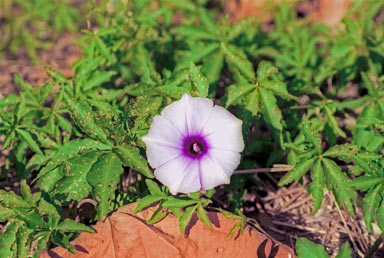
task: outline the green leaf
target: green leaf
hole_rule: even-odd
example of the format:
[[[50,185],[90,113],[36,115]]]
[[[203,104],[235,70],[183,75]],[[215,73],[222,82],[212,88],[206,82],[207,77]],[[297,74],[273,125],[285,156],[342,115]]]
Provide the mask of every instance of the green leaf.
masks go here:
[[[31,235],[33,232],[33,230],[29,229],[24,229],[26,228],[19,227],[16,235],[17,253],[17,257],[26,257],[28,256],[28,252],[30,252],[29,248],[28,243],[30,240]]]
[[[202,97],[204,98],[208,96],[208,90],[209,86],[207,78],[203,76],[200,70],[201,69],[194,65],[196,64],[191,63],[189,69],[189,74],[192,85],[192,96],[198,97]]]
[[[181,87],[173,85],[166,85],[162,86],[156,87],[150,90],[152,92],[157,92],[158,94],[173,98],[174,99],[180,99],[182,95],[186,93],[189,94],[190,94],[189,90],[184,87]]]
[[[158,207],[157,209],[152,215],[146,222],[148,223],[146,224],[153,224],[158,222],[164,218],[167,214],[166,209],[165,211],[162,207]]]
[[[270,127],[280,132],[280,130],[281,132],[283,127],[281,123],[282,119],[282,114],[277,103],[275,96],[269,91],[263,88],[259,88],[260,108],[261,113],[262,113],[265,120]]]
[[[384,201],[382,201],[380,206],[379,207],[377,211],[376,217],[376,221],[378,225],[382,232],[383,231],[384,233]]]
[[[67,160],[72,158],[83,151],[92,150],[110,150],[111,147],[100,142],[89,138],[84,139],[76,139],[68,142],[61,147],[41,171],[36,179],[40,178],[42,176],[49,171],[64,163]]]
[[[365,195],[363,199],[364,220],[367,228],[370,233],[371,231],[371,223],[381,202],[383,189],[384,184],[379,184]]]
[[[185,231],[187,226],[189,225],[193,215],[195,212],[197,208],[197,205],[194,206],[188,207],[187,207],[183,213],[181,215],[179,219],[179,228],[182,234],[185,235]]]
[[[90,192],[92,188],[87,181],[87,174],[91,169],[94,164],[102,153],[97,151],[94,151],[77,156],[68,160],[65,164],[63,175],[64,177],[56,182],[54,190],[52,191],[52,195],[60,195],[55,198],[61,201],[63,200],[68,201],[73,200],[78,202],[87,197]]]
[[[29,209],[33,207],[33,203],[31,203],[23,199],[23,198],[11,191],[8,191],[0,190],[0,201],[1,205],[7,208],[13,208],[11,209],[18,208],[22,208]]]
[[[279,182],[279,186],[282,186],[290,183],[294,181],[297,181],[310,169],[317,158],[318,157],[316,157],[306,160],[304,160],[295,165],[295,167],[291,170],[286,173],[280,180]]]
[[[121,160],[124,166],[131,167],[143,175],[149,178],[154,178],[154,176],[152,172],[148,166],[148,164],[146,160],[139,152],[138,148],[131,145],[121,145],[114,149],[114,150]]]
[[[219,210],[224,216],[225,217],[228,219],[237,220],[241,220],[242,218],[242,217],[233,213],[227,211],[220,208],[219,209]]]
[[[0,234],[0,253],[5,257],[15,257],[15,250],[16,234],[20,225],[17,223],[8,223],[4,232]]]
[[[321,206],[324,194],[325,182],[325,177],[321,163],[320,159],[317,159],[312,169],[311,174],[312,183],[308,185],[308,192],[313,195],[314,201],[314,209],[311,213],[315,213],[320,207]]]
[[[185,199],[179,199],[172,197],[168,197],[168,199],[164,202],[162,206],[168,208],[180,208],[196,204],[198,202],[197,200]]]
[[[226,240],[227,238],[227,240],[231,239],[232,235],[239,229],[241,228],[242,222],[240,221],[236,223],[235,223],[233,227],[232,227],[228,233]]]
[[[101,84],[109,81],[114,74],[115,76],[116,72],[114,71],[109,71],[105,72],[99,72],[94,75],[82,85],[82,90],[85,92],[99,86],[101,86]]]
[[[376,92],[375,87],[372,81],[367,73],[362,71],[361,73],[361,77],[363,82],[363,84],[367,89],[368,90],[368,94],[372,96],[375,96]]]
[[[56,229],[63,232],[82,232],[95,233],[95,231],[91,228],[83,224],[77,222],[71,219],[66,218],[66,219],[57,226]]]
[[[307,142],[311,143],[314,145],[315,149],[319,154],[322,152],[321,143],[321,138],[319,133],[315,127],[313,125],[307,118],[306,116],[303,116],[302,121],[302,129]]]
[[[246,96],[245,100],[245,104],[244,108],[252,113],[253,116],[257,116],[258,113],[260,109],[259,106],[259,91],[257,90],[255,90]]]
[[[246,56],[241,49],[238,49],[233,46],[227,45],[225,43],[221,43],[221,50],[223,51],[226,62],[231,66],[237,69],[246,79],[250,80],[255,78],[255,75],[252,63],[246,58]]]
[[[337,121],[333,113],[329,107],[328,106],[324,106],[324,109],[326,113],[328,120],[329,125],[335,133],[336,134],[344,138],[346,138],[346,134],[339,128]]]
[[[275,80],[272,81],[265,81],[260,83],[262,87],[264,87],[272,92],[277,95],[284,99],[291,100],[295,100],[298,98],[288,93],[286,86],[287,85],[283,82]]]
[[[341,208],[343,202],[348,212],[353,216],[355,216],[354,205],[354,200],[356,200],[357,196],[356,192],[352,188],[351,181],[335,162],[329,159],[323,158],[322,161],[326,175],[326,183],[328,188],[333,190],[336,200]]]
[[[98,203],[96,208],[98,212],[98,219],[101,220],[107,215],[110,210],[110,206],[109,204],[114,195],[116,188],[118,182],[123,171],[122,164],[120,160],[116,155],[111,152],[106,153],[101,155],[98,160],[93,166],[91,170],[87,175],[87,179],[88,183],[92,186],[93,190],[93,195],[95,199]]]
[[[145,182],[147,186],[149,191],[150,191],[151,195],[154,195],[165,196],[165,195],[161,190],[157,183],[152,180],[148,179],[145,179]]]
[[[296,240],[296,249],[298,256],[298,258],[328,258],[328,255],[323,246],[319,244],[317,244],[307,239],[302,237],[298,237]]]
[[[71,100],[67,95],[65,98],[68,104],[70,110],[70,114],[72,118],[82,131],[87,134],[91,137],[99,140],[104,143],[110,144],[107,138],[106,132],[94,121],[97,119],[97,115],[92,109],[85,101],[81,103],[76,101]]]
[[[202,221],[208,228],[212,228],[212,225],[207,213],[203,206],[199,203],[197,206],[197,215],[200,221]]]
[[[138,201],[138,205],[136,207],[134,212],[136,213],[149,206],[152,204],[161,200],[165,197],[157,195],[148,195],[143,198],[140,198]]]
[[[249,18],[247,18],[239,21],[231,27],[227,37],[227,41],[229,41],[233,40],[242,33],[247,30],[252,26],[253,26],[253,19]]]
[[[217,35],[201,27],[193,26],[189,25],[186,25],[182,26],[176,26],[176,27],[172,29],[171,33],[192,39],[205,40],[210,40],[217,41],[218,37]]]
[[[384,177],[380,176],[371,176],[366,175],[355,178],[352,182],[352,186],[358,190],[361,190],[366,191],[375,186],[380,184],[384,183]]]
[[[352,258],[352,251],[348,242],[347,240],[341,247],[340,251],[339,252],[336,257],[337,258]]]
[[[43,153],[40,148],[38,144],[36,142],[32,137],[30,133],[24,130],[20,129],[17,128],[16,131],[21,137],[29,146],[34,152],[39,154],[43,155]]]
[[[242,96],[246,95],[254,89],[256,88],[256,84],[244,83],[240,83],[238,84],[234,84],[227,87],[227,96],[228,96],[225,107],[227,108],[232,105],[238,104],[238,103]],[[257,91],[256,90],[251,93],[252,95],[255,91],[257,95]],[[258,102],[258,98],[256,98],[256,105]],[[248,104],[248,100],[246,103]]]

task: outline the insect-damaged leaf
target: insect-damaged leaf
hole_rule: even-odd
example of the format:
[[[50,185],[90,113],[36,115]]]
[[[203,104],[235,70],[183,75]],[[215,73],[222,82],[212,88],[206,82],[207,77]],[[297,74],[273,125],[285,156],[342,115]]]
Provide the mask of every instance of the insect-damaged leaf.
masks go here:
[[[336,163],[332,160],[323,157],[322,161],[326,175],[326,179],[327,187],[334,192],[336,200],[341,208],[343,207],[342,203],[344,204],[348,212],[353,216],[355,216],[354,205],[354,200],[356,200],[357,196],[356,192],[353,189],[351,185],[351,181]]]
[[[62,164],[67,160],[71,158],[84,151],[91,150],[110,150],[111,147],[100,142],[89,138],[84,139],[76,139],[68,142],[62,146],[50,160],[45,167],[43,167],[38,176],[37,179],[44,175],[44,174]]]
[[[94,151],[74,157],[68,160],[64,165],[63,177],[55,183],[55,187],[51,194],[56,195],[56,199],[68,201],[72,200],[79,201],[87,197],[92,188],[87,181],[87,174],[91,169],[94,164],[102,153],[103,152],[99,152]]]
[[[244,83],[234,84],[227,88],[227,96],[226,106],[227,108],[232,105],[239,104],[239,99],[240,101],[241,97],[247,94],[257,87],[256,86],[255,84],[247,83],[248,82]]]
[[[106,216],[110,210],[109,203],[113,196],[116,189],[117,184],[120,178],[121,173],[123,172],[122,163],[120,159],[116,155],[111,152],[106,153],[101,155],[98,160],[93,166],[91,170],[87,175],[87,181],[93,187],[92,193],[95,199],[98,203],[96,208],[98,212],[98,219],[100,220]]]
[[[195,64],[191,63],[189,69],[189,74],[190,80],[192,84],[192,96],[203,97],[207,97],[208,95],[208,90],[209,86],[207,78],[203,76],[201,72],[199,67],[195,66]]]
[[[372,189],[364,196],[363,201],[364,218],[365,224],[369,232],[371,232],[371,223],[376,214],[377,210],[378,209],[383,197],[382,194],[384,185],[383,183],[377,185]]]
[[[131,167],[145,176],[149,178],[154,178],[154,176],[152,172],[148,166],[148,164],[146,160],[139,152],[138,148],[131,145],[121,145],[114,149],[114,150],[121,160],[124,166],[126,166]]]
[[[93,111],[91,106],[85,102],[72,101],[69,97],[65,97],[67,102],[70,110],[70,114],[72,118],[82,131],[91,137],[99,140],[104,143],[108,143],[107,136],[105,132],[95,121],[97,118],[97,114]]]
[[[243,53],[241,49],[238,49],[233,46],[229,45],[224,44],[226,43],[221,43],[221,50],[223,51],[226,62],[231,66],[235,68],[240,71],[240,72],[246,79],[250,80],[255,78],[255,75],[252,63],[247,59],[245,54]]]
[[[315,149],[319,154],[322,152],[321,143],[321,138],[319,133],[317,130],[309,120],[304,116],[303,115],[302,124],[302,129],[307,142],[314,144]]]
[[[257,90],[259,90],[260,106],[260,110],[263,115],[264,118],[267,123],[271,128],[280,132],[281,131],[283,127],[281,123],[282,118],[282,114],[275,97],[270,91],[261,87]]]
[[[322,203],[324,193],[325,183],[325,177],[321,163],[320,159],[317,159],[312,169],[311,174],[312,183],[308,185],[308,192],[313,195],[314,201],[314,209],[311,213],[315,213],[320,207]]]

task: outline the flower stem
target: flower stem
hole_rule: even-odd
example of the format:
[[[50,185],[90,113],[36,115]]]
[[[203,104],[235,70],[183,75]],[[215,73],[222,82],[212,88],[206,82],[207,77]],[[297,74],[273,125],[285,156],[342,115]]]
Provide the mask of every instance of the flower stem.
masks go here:
[[[286,165],[277,165],[272,168],[259,168],[253,169],[237,170],[233,173],[236,174],[246,174],[251,173],[274,172],[282,172],[289,171],[294,168],[292,167],[294,166]]]

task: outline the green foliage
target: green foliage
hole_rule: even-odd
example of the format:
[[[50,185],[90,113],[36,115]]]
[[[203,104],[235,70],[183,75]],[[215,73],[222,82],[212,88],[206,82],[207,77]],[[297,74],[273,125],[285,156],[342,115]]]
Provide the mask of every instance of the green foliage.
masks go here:
[[[61,0],[57,1],[43,0],[24,1],[18,0],[5,0],[0,3],[0,8],[2,11],[2,24],[0,27],[0,34],[2,38],[0,42],[0,57],[5,50],[13,54],[17,54],[20,48],[24,47],[29,58],[36,62],[38,61],[37,51],[44,49],[52,45],[52,41],[57,38],[59,34],[66,31],[73,32],[78,31],[81,25],[84,21],[80,12],[86,12],[87,6],[83,4],[81,9],[76,8],[70,0]]]
[[[5,38],[0,44],[0,51],[15,53],[23,45],[31,58],[36,58],[36,51],[46,47],[46,34],[51,41],[57,33],[69,30],[76,31],[86,18],[90,26],[82,31],[82,37],[78,42],[84,55],[73,64],[74,75],[69,78],[47,67],[49,81],[39,88],[16,75],[15,80],[20,92],[0,99],[0,131],[3,152],[7,153],[1,172],[14,169],[21,182],[20,195],[0,190],[0,220],[6,224],[6,231],[0,235],[0,253],[15,257],[23,257],[31,251],[31,246],[37,246],[34,256],[50,242],[74,250],[69,243],[78,233],[89,229],[62,215],[63,206],[74,215],[74,207],[87,197],[97,201],[96,211],[89,223],[102,219],[119,206],[138,200],[136,213],[158,202],[158,207],[147,223],[154,224],[171,212],[179,218],[179,228],[184,234],[194,215],[208,227],[213,227],[208,215],[213,192],[171,195],[166,187],[158,185],[145,157],[145,145],[140,138],[148,132],[153,118],[165,107],[186,93],[193,96],[215,98],[215,102],[228,108],[243,121],[243,135],[246,145],[240,168],[249,169],[286,161],[295,168],[281,177],[279,184],[286,185],[310,176],[308,191],[314,198],[314,213],[321,207],[324,191],[331,191],[341,208],[354,215],[356,205],[362,205],[366,225],[369,230],[374,222],[384,231],[384,161],[382,151],[384,144],[384,32],[375,17],[384,9],[383,1],[354,1],[346,17],[336,29],[302,20],[288,4],[281,4],[273,19],[274,27],[266,31],[251,18],[231,23],[218,6],[205,7],[208,1],[195,1],[149,0],[119,1],[98,1],[76,10],[67,0],[54,1],[40,0],[29,1],[7,0],[0,3],[3,22],[0,32]],[[250,185],[261,186],[260,182],[251,175],[235,175],[223,191],[230,210],[237,215],[222,210],[223,215],[236,221],[227,238],[242,230],[249,221],[242,212],[244,197]],[[323,257],[326,252],[303,239],[298,239],[298,253],[304,257]],[[343,245],[339,257],[348,257],[350,249]],[[14,8],[20,8],[21,15],[14,15]],[[34,33],[24,29],[27,23]]]
[[[305,238],[301,237],[300,237],[296,239],[296,249],[298,256],[298,258],[329,258],[328,254],[322,245],[318,244],[315,243]],[[339,253],[335,256],[338,258],[351,258],[352,256],[352,251],[348,242],[345,242],[341,247]]]

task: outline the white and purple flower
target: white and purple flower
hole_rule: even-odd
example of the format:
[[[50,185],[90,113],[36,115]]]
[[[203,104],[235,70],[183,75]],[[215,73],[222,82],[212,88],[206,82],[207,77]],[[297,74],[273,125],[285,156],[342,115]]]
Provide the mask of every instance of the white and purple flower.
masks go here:
[[[155,116],[148,133],[142,139],[146,145],[148,162],[154,170],[155,176],[158,180],[169,188],[172,193],[186,193],[195,192],[201,189],[206,190],[211,189],[221,184],[226,184],[230,183],[230,177],[239,164],[244,145],[242,134],[242,121],[238,119],[223,107],[214,104],[210,99],[194,97],[184,94],[180,100],[176,101],[164,108],[160,115]]]

